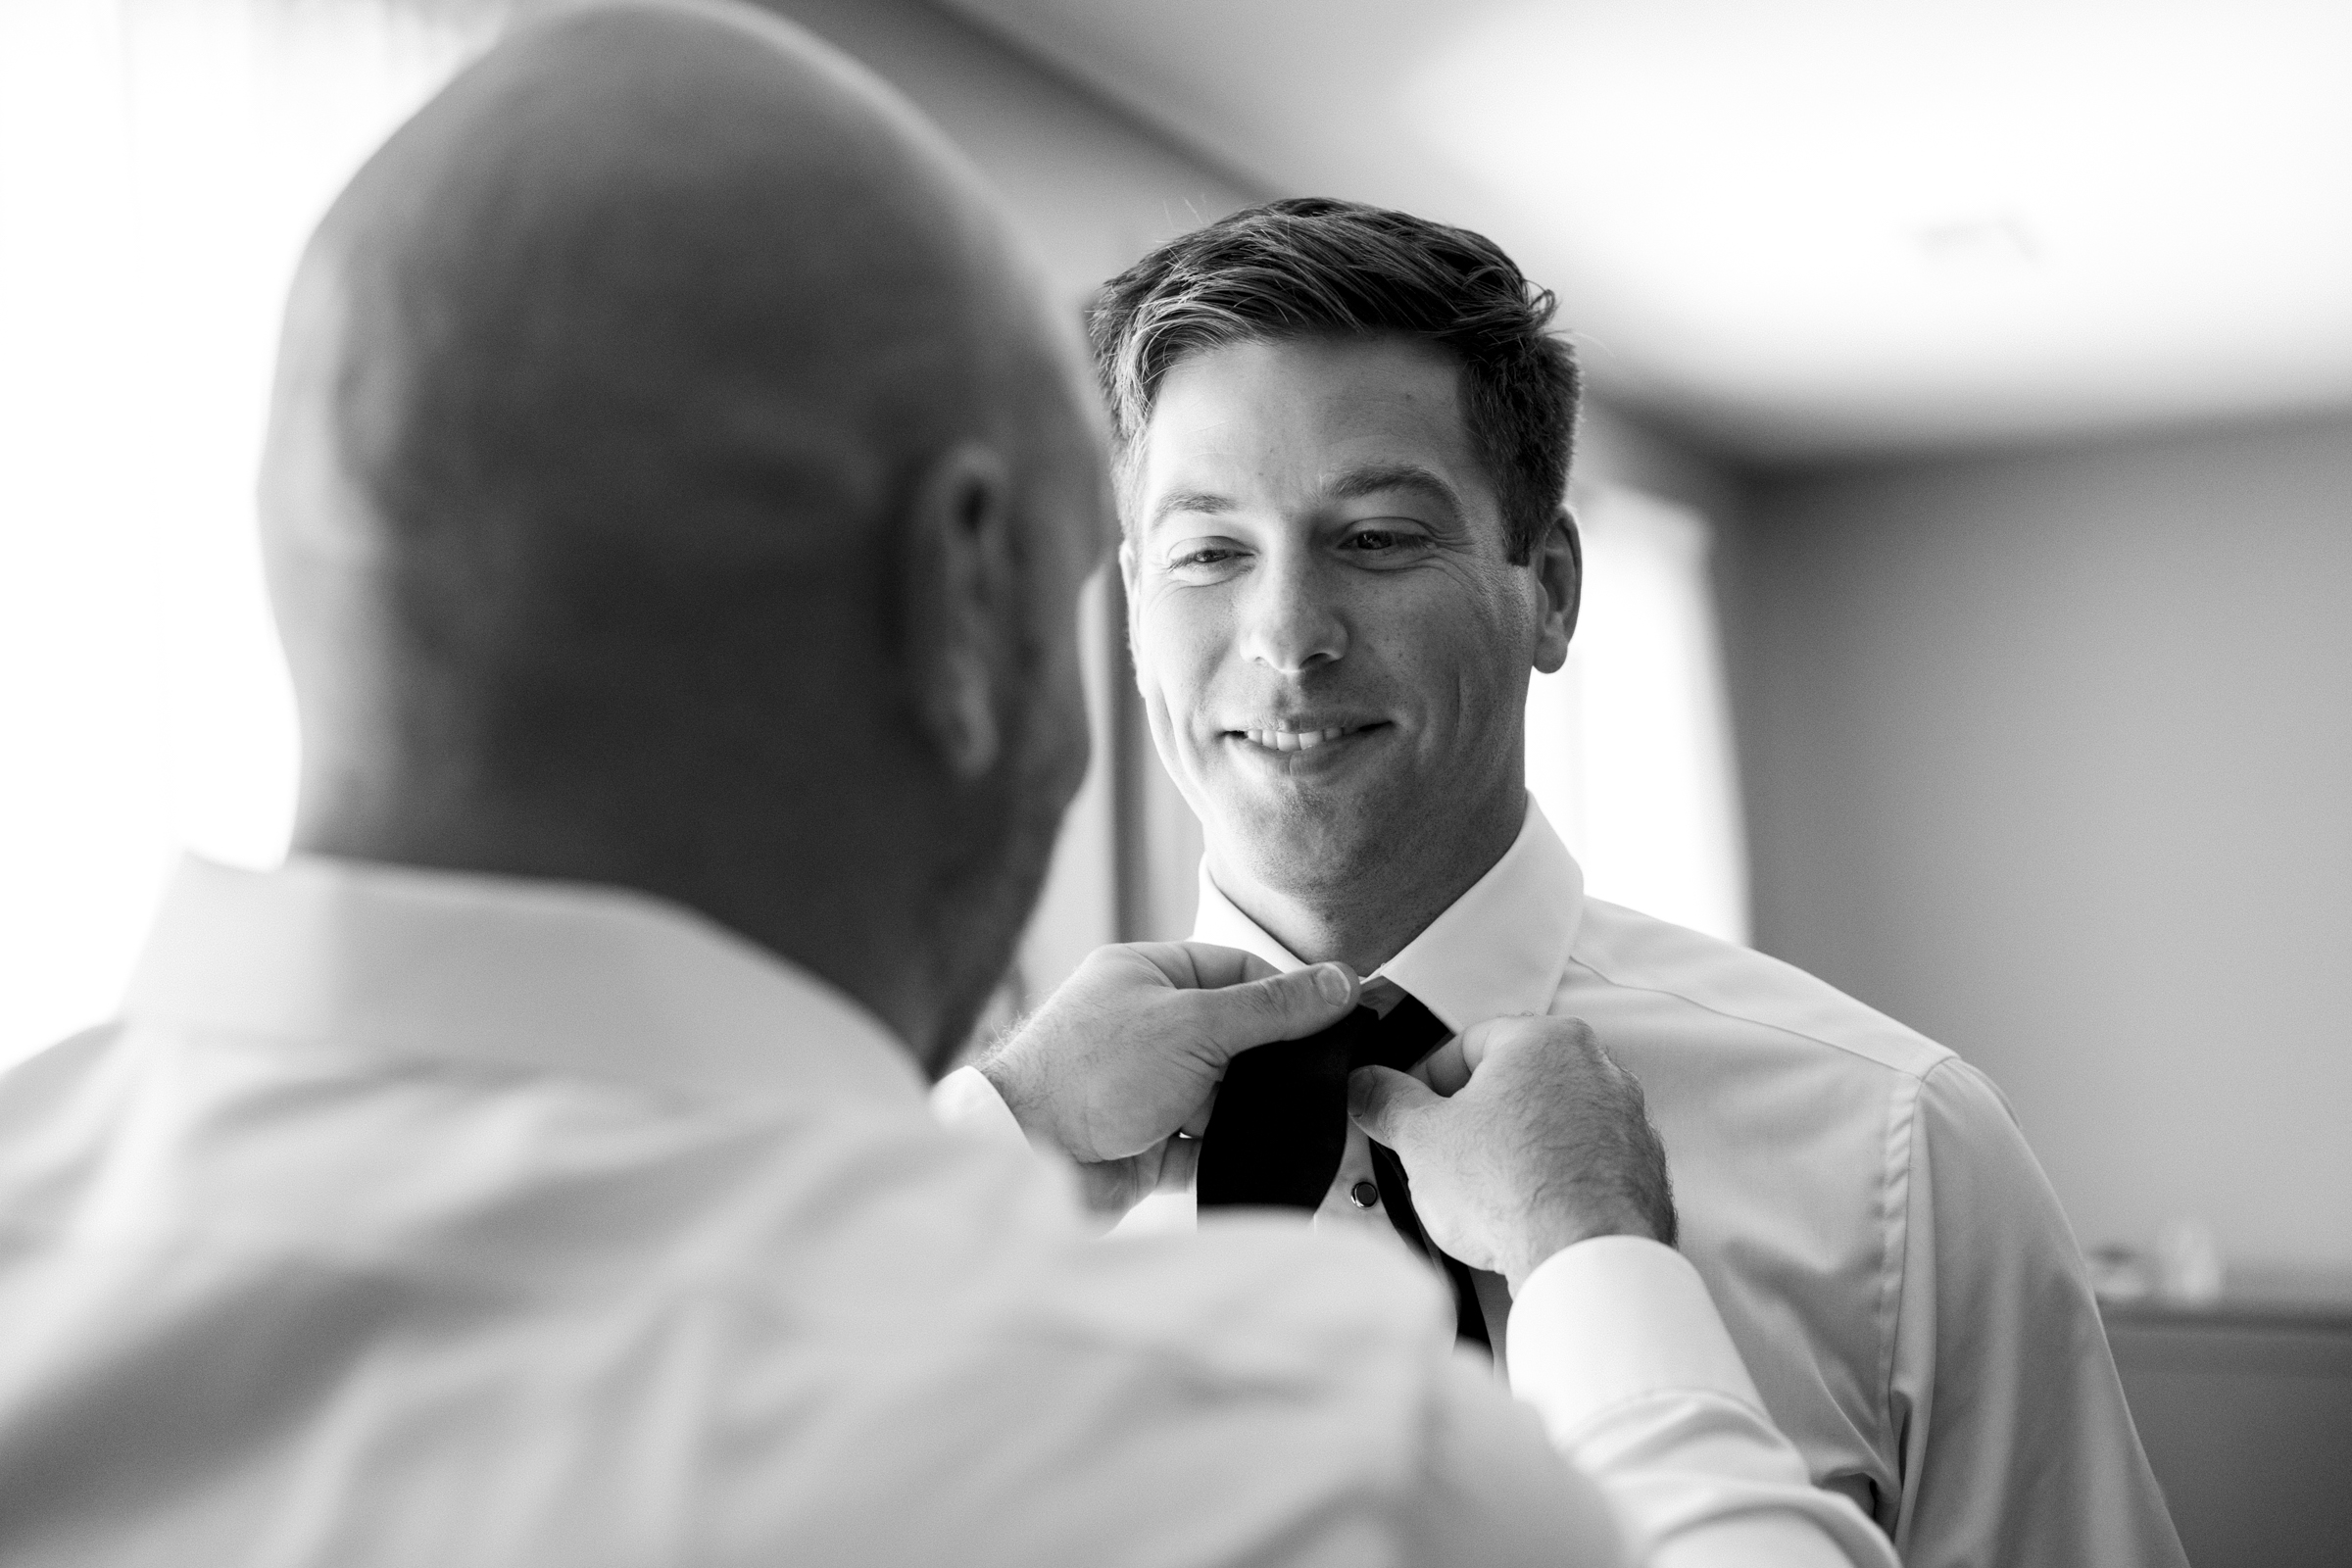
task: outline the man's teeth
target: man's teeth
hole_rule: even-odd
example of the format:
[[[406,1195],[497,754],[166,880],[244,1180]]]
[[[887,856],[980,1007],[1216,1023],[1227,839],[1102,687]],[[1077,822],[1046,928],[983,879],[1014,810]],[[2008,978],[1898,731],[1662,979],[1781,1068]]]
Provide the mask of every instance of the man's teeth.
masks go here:
[[[1245,732],[1249,739],[1259,746],[1282,752],[1294,752],[1309,750],[1340,737],[1345,732],[1343,727],[1333,727],[1316,731],[1253,730]]]

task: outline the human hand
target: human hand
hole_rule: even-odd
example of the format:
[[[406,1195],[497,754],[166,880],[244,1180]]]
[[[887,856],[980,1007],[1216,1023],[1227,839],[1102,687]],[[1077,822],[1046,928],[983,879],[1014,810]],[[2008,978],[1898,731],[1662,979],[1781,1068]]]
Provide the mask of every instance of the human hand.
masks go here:
[[[1584,1020],[1508,1016],[1478,1024],[1439,1051],[1411,1076],[1377,1066],[1350,1075],[1350,1115],[1369,1137],[1396,1151],[1411,1182],[1414,1206],[1433,1243],[1463,1262],[1503,1274],[1514,1293],[1539,1263],[1576,1242],[1610,1233],[1642,1236],[1674,1245],[1676,1222],[1663,1148],[1645,1113],[1640,1085],[1605,1054]]]
[[[1175,1135],[1204,1129],[1215,1087],[1235,1054],[1257,1045],[1312,1035],[1346,1015],[1355,1004],[1358,981],[1343,964],[1323,964],[1282,975],[1254,956],[1205,943],[1114,945],[1097,950],[1046,1003],[977,1064],[1032,1141],[1059,1150],[1078,1166],[1086,1201],[1097,1210],[1121,1213],[1156,1189],[1189,1182],[1198,1159],[1198,1143]]]

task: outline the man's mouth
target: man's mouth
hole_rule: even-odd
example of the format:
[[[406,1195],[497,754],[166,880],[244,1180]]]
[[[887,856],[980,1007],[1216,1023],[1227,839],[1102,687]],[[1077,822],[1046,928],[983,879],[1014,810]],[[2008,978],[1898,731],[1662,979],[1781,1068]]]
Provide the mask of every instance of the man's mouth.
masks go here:
[[[1312,751],[1371,727],[1365,723],[1342,723],[1322,726],[1284,726],[1252,728],[1230,732],[1260,748],[1277,753],[1299,753]]]

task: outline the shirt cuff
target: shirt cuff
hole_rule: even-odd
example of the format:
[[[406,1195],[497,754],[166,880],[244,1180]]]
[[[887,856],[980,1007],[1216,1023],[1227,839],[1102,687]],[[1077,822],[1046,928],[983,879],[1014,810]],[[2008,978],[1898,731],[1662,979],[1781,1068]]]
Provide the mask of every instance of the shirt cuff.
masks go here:
[[[1513,1302],[1508,1323],[1508,1368],[1513,1393],[1539,1410],[1557,1441],[1568,1438],[1593,1418],[1634,1398],[1668,1392],[1714,1393],[1761,1410],[1760,1397],[1696,1270],[1678,1251],[1652,1241],[1624,1235],[1591,1239],[1554,1254],[1530,1274]]]
[[[1028,1151],[1030,1145],[1018,1122],[992,1083],[975,1067],[966,1066],[945,1076],[930,1090],[931,1112],[940,1125],[1005,1147]]]

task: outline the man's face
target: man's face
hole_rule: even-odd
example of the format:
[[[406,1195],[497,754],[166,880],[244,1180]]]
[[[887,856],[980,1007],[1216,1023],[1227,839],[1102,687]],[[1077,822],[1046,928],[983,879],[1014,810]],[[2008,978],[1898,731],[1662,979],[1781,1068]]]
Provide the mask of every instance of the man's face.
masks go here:
[[[1138,673],[1159,752],[1207,831],[1213,857],[1264,885],[1298,894],[1348,887],[1385,858],[1423,859],[1466,819],[1523,810],[1522,715],[1531,663],[1555,668],[1565,650],[1566,628],[1542,565],[1561,552],[1538,551],[1536,566],[1510,564],[1496,492],[1463,426],[1455,362],[1435,346],[1396,336],[1235,344],[1183,359],[1166,374],[1138,454],[1126,562]]]

